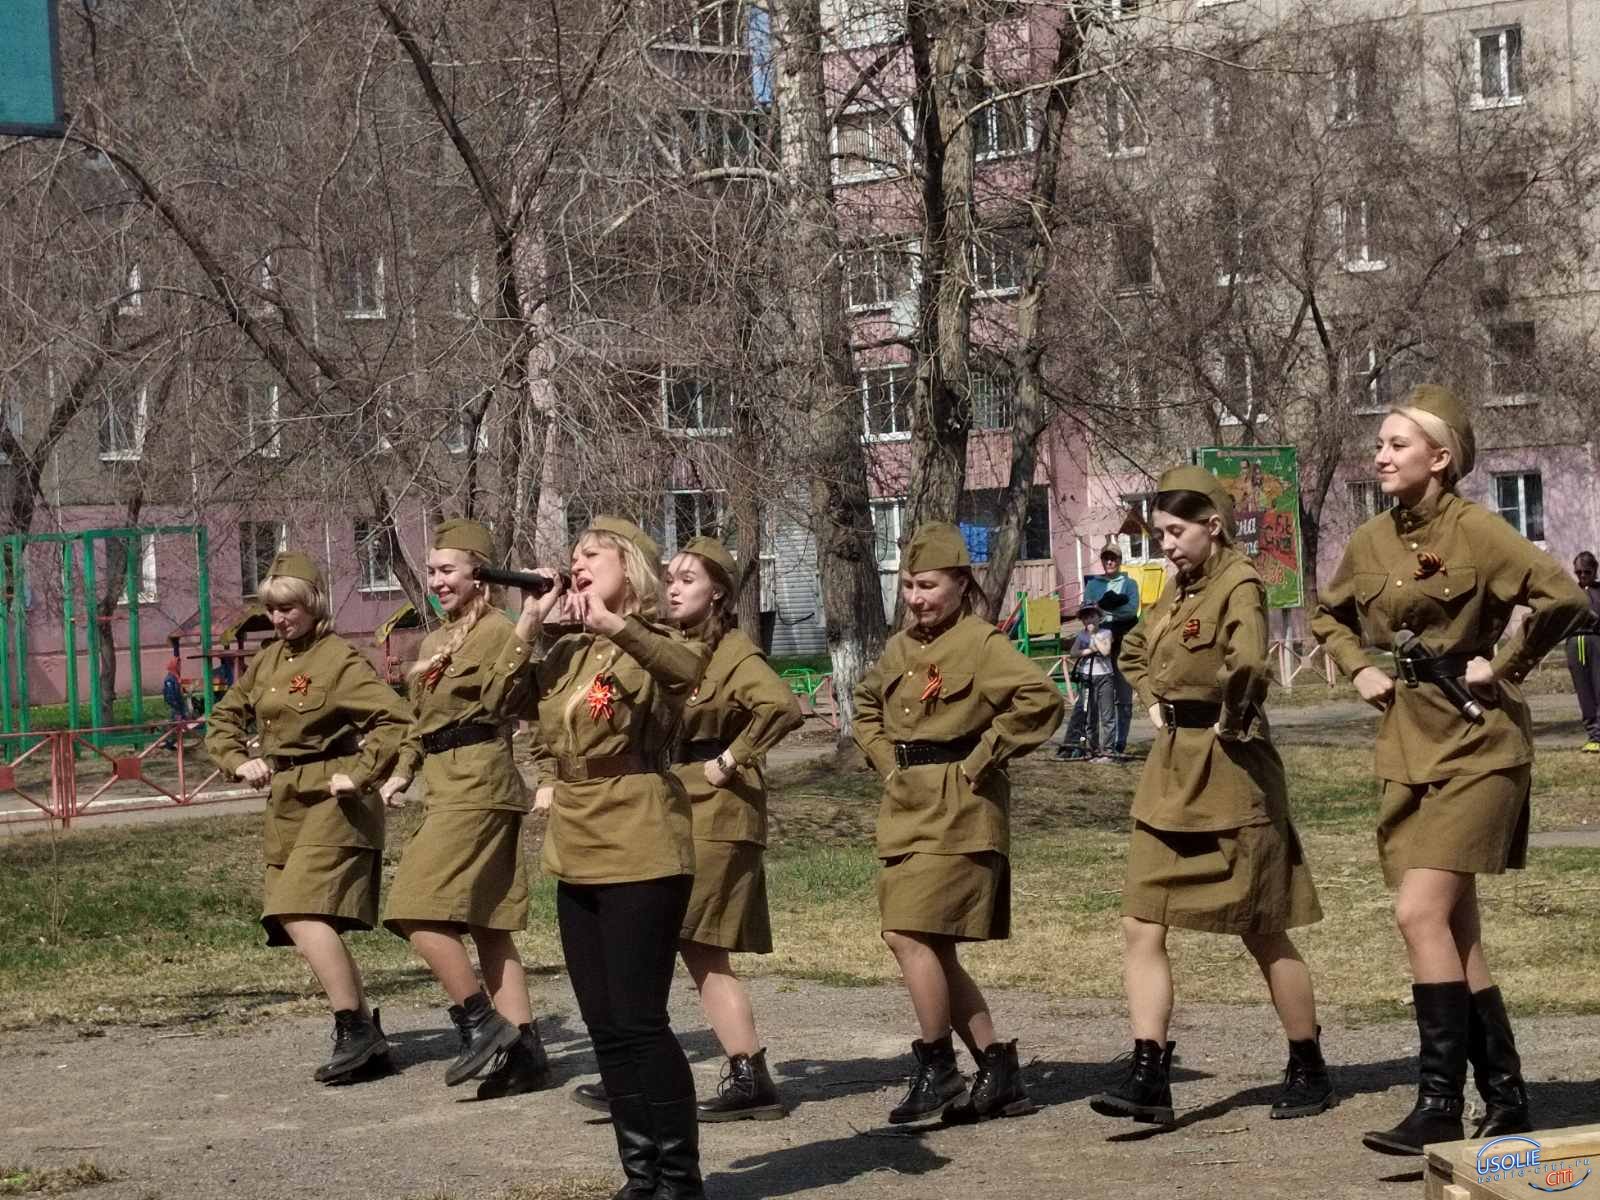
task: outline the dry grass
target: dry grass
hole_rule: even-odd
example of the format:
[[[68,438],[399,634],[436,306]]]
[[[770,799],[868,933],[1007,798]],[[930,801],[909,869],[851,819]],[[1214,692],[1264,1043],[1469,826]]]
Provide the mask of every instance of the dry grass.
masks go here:
[[[252,817],[203,817],[136,828],[88,828],[51,841],[42,833],[0,844],[0,988],[10,999],[0,1023],[13,1028],[55,1020],[82,1023],[248,1021],[282,1012],[320,1012],[323,1003],[294,955],[265,949],[256,923],[260,824]],[[1118,910],[1130,797],[1138,766],[1061,765],[1036,755],[1014,769],[1014,936],[1009,942],[971,948],[968,954],[981,979],[1071,997],[1120,995]],[[775,781],[769,879],[778,953],[744,960],[743,970],[848,984],[892,980],[892,962],[877,936],[872,837],[878,786],[869,774],[816,765],[787,769]],[[1324,1003],[1375,1016],[1395,1011],[1404,998],[1405,961],[1376,863],[1371,831],[1378,797],[1367,750],[1299,742],[1284,749],[1294,808],[1328,917],[1296,937],[1316,973]],[[1535,850],[1528,871],[1481,881],[1492,960],[1521,1005],[1552,1012],[1600,1012],[1600,977],[1579,968],[1600,945],[1600,855],[1587,850]],[[1236,940],[1176,932],[1172,944],[1182,995],[1196,1001],[1259,1002],[1262,984]],[[1560,748],[1542,752],[1535,776],[1535,829],[1600,824],[1593,757]],[[353,937],[352,946],[377,997],[438,1000],[437,988],[402,941],[382,931]],[[553,883],[539,880],[522,949],[535,975],[559,974]],[[389,870],[419,813],[414,806],[391,827]],[[536,860],[540,827],[530,821],[526,851]]]
[[[0,1164],[0,1196],[40,1195],[53,1196],[112,1181],[117,1177],[102,1169],[93,1160],[85,1159],[73,1166],[33,1168]]]

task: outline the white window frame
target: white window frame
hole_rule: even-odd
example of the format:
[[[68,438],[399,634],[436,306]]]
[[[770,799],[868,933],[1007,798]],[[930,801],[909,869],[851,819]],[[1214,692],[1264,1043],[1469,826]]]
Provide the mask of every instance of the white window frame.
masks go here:
[[[261,574],[262,565],[257,557],[256,539],[260,530],[271,530],[275,553],[287,549],[287,524],[283,521],[242,520],[239,524],[239,541],[241,564],[241,597],[248,598],[254,596],[259,589],[261,581],[265,576]],[[245,586],[244,567],[248,564],[255,568],[253,573],[256,577],[250,586]]]
[[[360,301],[360,295],[340,295],[341,313],[348,320],[381,320],[386,317],[385,256],[381,254],[373,255],[362,254],[344,259],[339,265],[342,277],[337,283],[341,292],[347,291],[347,282],[356,276],[346,274],[356,270],[359,263],[363,268],[370,267],[370,278],[363,272],[362,276],[372,287],[373,293],[365,307],[344,303],[351,300]]]
[[[1106,91],[1102,125],[1105,141],[1105,156],[1110,159],[1143,157],[1147,152],[1150,140],[1149,131],[1140,112],[1136,97],[1129,88],[1114,81]]]
[[[1159,536],[1151,528],[1156,492],[1123,494],[1118,498],[1125,507],[1139,511],[1146,532],[1137,536],[1138,545],[1143,548],[1143,553],[1135,552],[1135,535],[1118,533],[1117,539],[1125,564],[1136,564],[1163,561],[1164,555],[1161,550]]]
[[[1259,417],[1257,386],[1254,377],[1254,360],[1248,349],[1232,348],[1222,351],[1220,358],[1221,375],[1226,390],[1231,398],[1233,390],[1233,362],[1242,361],[1244,367],[1243,378],[1245,397],[1245,418],[1241,419],[1226,405],[1219,401],[1216,407],[1219,425],[1225,427],[1234,427],[1256,423]]]
[[[702,376],[689,369],[662,368],[659,377],[660,418],[662,428],[670,434],[688,437],[713,437],[726,436],[732,433],[731,416],[733,401],[731,394],[722,397],[730,423],[722,425],[705,425],[708,398],[715,405],[715,389],[727,387],[726,381]],[[672,391],[680,383],[697,387],[693,402],[699,423],[694,426],[672,424]]]
[[[988,162],[1021,156],[1032,152],[1036,147],[1037,131],[1033,112],[1026,94],[1007,95],[1003,88],[991,87],[985,95],[981,106],[974,111],[969,118],[974,124],[975,162]],[[1001,133],[1006,121],[1016,122],[1022,133],[1021,144],[1015,147],[983,149],[982,144],[986,138],[989,147],[998,147]]]
[[[894,154],[891,160],[866,162],[858,159],[856,169],[848,169],[841,145],[839,124],[835,123],[830,132],[830,149],[835,183],[843,185],[867,182],[899,177],[905,173],[911,136],[909,107],[903,104],[889,103],[881,105],[854,105],[841,114],[841,120],[864,117],[882,117],[884,126],[894,133]]]
[[[1017,390],[1017,382],[1014,375],[993,371],[973,370],[969,376],[969,392],[971,427],[975,431],[1008,431],[1014,425]],[[1004,422],[996,421],[996,414],[1004,414]],[[980,413],[987,419],[980,420]]]
[[[13,437],[20,443],[24,430],[24,409],[20,398],[7,394],[0,399],[0,418]],[[0,447],[0,465],[8,465],[12,460],[4,449]]]
[[[1126,277],[1129,260],[1125,253],[1121,230],[1130,226],[1127,222],[1120,223],[1110,231],[1111,248],[1117,275],[1117,294],[1123,296],[1151,295],[1157,290],[1157,279],[1154,230],[1150,222],[1140,219],[1136,222],[1139,232],[1143,237],[1144,261],[1148,267],[1148,278],[1140,282],[1129,281]]]
[[[450,282],[449,309],[451,317],[470,321],[479,315],[482,296],[481,280],[477,256],[469,255],[453,258],[450,268]]]
[[[1503,330],[1526,328],[1529,332],[1529,343],[1530,357],[1536,354],[1537,340],[1537,323],[1532,320],[1508,320],[1495,322],[1489,326],[1489,359],[1487,396],[1483,403],[1488,407],[1517,407],[1537,403],[1539,393],[1526,390],[1514,391],[1500,391],[1496,383],[1496,371],[1512,365],[1512,358],[1502,352],[1504,347],[1496,344],[1496,334]]]
[[[874,541],[874,555],[880,572],[898,572],[902,557],[900,543],[905,533],[906,497],[881,497],[870,500],[869,505],[873,519]],[[890,556],[880,556],[876,551],[887,533],[886,544],[890,552]],[[880,528],[880,515],[884,516],[885,520]]]
[[[907,295],[914,294],[920,277],[920,242],[908,239],[888,238],[845,246],[842,251],[847,309],[852,314],[888,310]],[[851,257],[871,254],[873,261],[872,278],[879,285],[874,292],[884,293],[885,274],[883,268],[884,254],[893,254],[905,258],[907,267],[907,280],[903,290],[864,301],[858,301],[851,292],[850,283],[855,273],[851,268]]]
[[[1244,214],[1236,211],[1228,214],[1232,262],[1218,265],[1215,277],[1217,286],[1226,287],[1258,281],[1261,277],[1259,266],[1253,266],[1246,262],[1249,243],[1246,234]]]
[[[971,274],[974,300],[1002,298],[1015,296],[1020,293],[1026,266],[1026,250],[1012,242],[1013,229],[980,229],[969,248],[968,263]],[[1001,282],[999,270],[994,269],[1002,260],[994,253],[995,247],[1005,247],[1010,255],[1014,279],[1010,284]],[[991,268],[988,278],[984,276],[982,265],[985,258]]]
[[[1336,201],[1333,206],[1336,229],[1337,249],[1341,270],[1352,273],[1359,273],[1385,270],[1389,266],[1387,259],[1374,256],[1375,240],[1374,231],[1380,219],[1375,202],[1369,196],[1353,196]]]
[[[1141,0],[1104,0],[1108,14],[1112,20],[1128,20],[1136,18],[1139,14]]]
[[[680,108],[671,126],[669,144],[676,168],[681,171],[689,171],[698,159],[709,169],[755,165],[760,157],[760,148],[769,129],[769,115],[764,109],[722,108],[705,106]],[[739,151],[731,137],[731,129],[739,127],[748,136],[745,148]]]
[[[139,536],[139,578],[137,600],[141,605],[154,603],[159,599],[157,572],[155,535],[149,534]],[[128,605],[125,578],[120,580],[117,603],[120,607]]]
[[[1329,86],[1329,104],[1327,124],[1331,128],[1352,128],[1360,125],[1368,119],[1367,107],[1376,91],[1377,77],[1375,62],[1364,54],[1354,54],[1337,62],[1331,74]]]
[[[1493,473],[1492,477],[1494,488],[1493,502],[1496,512],[1511,525],[1516,532],[1542,548],[1545,544],[1548,532],[1543,500],[1542,472],[1535,469]],[[1529,479],[1539,480],[1539,520],[1538,537],[1531,536],[1528,529],[1528,504],[1527,485]],[[1514,480],[1516,488],[1515,506],[1508,510],[1515,513],[1516,521],[1507,516],[1508,507],[1502,503],[1501,485]]]
[[[358,566],[357,592],[368,595],[390,593],[400,590],[400,585],[392,557],[387,564],[387,576],[381,580],[377,576],[377,560],[375,556],[380,539],[386,532],[382,523],[358,518],[353,524],[354,541]]]
[[[466,433],[470,403],[463,403],[455,406],[445,427],[442,439],[447,452],[453,455],[465,454],[468,449]],[[480,451],[487,450],[489,445],[487,421],[479,421],[477,428],[476,447]]]
[[[134,264],[127,271],[124,282],[124,289],[117,302],[117,315],[125,317],[139,317],[144,310],[144,295],[142,285],[142,272],[139,264]]]
[[[1473,92],[1470,105],[1474,109],[1488,109],[1520,106],[1526,102],[1522,91],[1523,47],[1522,27],[1518,22],[1501,26],[1473,30]],[[1485,41],[1495,40],[1495,73],[1498,78],[1499,95],[1484,95],[1482,85],[1485,65],[1484,54]],[[1512,92],[1513,84],[1517,90]]]
[[[279,458],[282,452],[282,428],[280,414],[280,395],[278,386],[273,383],[260,384],[247,382],[242,386],[245,402],[243,418],[247,452],[264,458]],[[261,415],[262,400],[266,411],[265,420]],[[264,424],[269,432],[263,437],[261,432]]]
[[[701,508],[702,503],[709,501],[711,508],[709,529],[713,531],[711,535],[720,537],[728,523],[728,494],[726,489],[696,488],[671,488],[664,494],[662,512],[663,550],[668,557],[680,551],[683,545],[700,534],[699,528],[686,534],[677,528],[677,506],[680,497],[695,497],[697,527],[707,527],[701,518],[705,515]]]
[[[1505,241],[1500,235],[1502,231],[1489,222],[1480,222],[1477,231],[1480,253],[1493,257],[1514,257],[1522,254],[1524,249],[1521,241]],[[1502,179],[1506,181],[1506,190],[1513,186],[1520,191],[1527,189],[1529,185],[1526,176],[1519,177],[1518,172],[1506,172],[1492,178],[1491,184]],[[1491,187],[1491,192],[1498,190]]]
[[[910,438],[912,414],[910,404],[911,393],[914,388],[914,374],[910,365],[903,363],[879,363],[860,368],[857,372],[857,388],[862,408],[863,438],[870,443],[901,441]],[[873,375],[885,375],[895,394],[890,405],[891,415],[903,409],[905,416],[905,429],[896,428],[887,432],[873,432],[871,425],[872,390],[874,385]]]
[[[120,461],[138,461],[142,459],[142,452],[147,426],[148,404],[148,385],[141,385],[137,388],[132,417],[131,445],[114,445],[108,449],[102,443],[98,456],[101,462]],[[108,393],[103,400],[101,417],[103,431],[106,425],[114,425],[113,414],[116,412]]]
[[[886,0],[868,0],[867,4],[858,5],[849,0],[834,0],[833,7],[838,18],[834,39],[839,48],[862,48],[888,43],[900,35],[903,23],[898,17],[900,10]]]
[[[745,49],[745,32],[748,7],[743,3],[734,3],[729,0],[713,0],[696,8],[687,28],[687,38],[675,38],[670,35],[663,41],[655,43],[656,48],[665,49],[725,52]],[[721,28],[721,17],[730,7],[733,11],[733,27],[730,31]],[[705,35],[707,28],[715,24],[713,36],[708,39]],[[724,39],[723,33],[731,35]]]
[[[1234,90],[1230,83],[1215,74],[1209,74],[1204,77],[1202,104],[1202,130],[1204,141],[1214,143],[1232,134],[1234,121]]]
[[[1369,345],[1353,355],[1347,348],[1345,355],[1345,379],[1350,390],[1352,414],[1361,416],[1386,414],[1392,407],[1392,382],[1388,364],[1374,376],[1373,372],[1379,357],[1376,347]],[[1358,384],[1358,377],[1368,382]]]
[[[1375,480],[1364,479],[1360,480],[1347,480],[1346,485],[1347,499],[1359,520],[1366,521],[1397,505],[1398,501],[1397,497],[1384,493],[1379,482]]]

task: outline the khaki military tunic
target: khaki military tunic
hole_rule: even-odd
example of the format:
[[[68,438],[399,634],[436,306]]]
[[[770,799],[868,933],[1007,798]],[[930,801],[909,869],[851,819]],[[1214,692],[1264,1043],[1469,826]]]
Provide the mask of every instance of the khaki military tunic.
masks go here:
[[[1376,775],[1386,783],[1379,827],[1380,857],[1392,884],[1411,866],[1488,873],[1521,866],[1525,855],[1533,748],[1530,714],[1518,684],[1589,610],[1583,593],[1554,560],[1516,533],[1504,519],[1449,491],[1412,509],[1391,509],[1356,529],[1333,578],[1321,591],[1311,630],[1341,671],[1350,677],[1374,663],[1367,648],[1390,648],[1396,630],[1410,629],[1431,654],[1464,654],[1492,659],[1501,695],[1478,726],[1463,719],[1436,685],[1398,686],[1380,722],[1375,759]],[[1530,609],[1518,632],[1496,649],[1517,606]],[[1463,776],[1482,777],[1477,789],[1459,778]]]
[[[517,636],[514,624],[499,610],[490,610],[479,619],[430,687],[421,669],[410,676],[410,694],[414,715],[398,756],[395,773],[413,778],[419,766],[426,789],[424,817],[407,844],[385,905],[384,923],[403,935],[402,921],[425,921],[512,930],[525,927],[528,896],[527,874],[520,847],[523,819],[530,805],[529,793],[513,760],[511,738],[514,718],[527,708],[534,684],[531,647]],[[499,730],[493,740],[425,755],[421,738],[453,727],[489,724]],[[449,624],[428,634],[419,653],[419,664],[426,665],[454,633]]]
[[[633,614],[613,638],[584,633],[560,637],[536,666],[536,764],[540,783],[554,787],[543,851],[544,869],[564,882],[580,885],[632,882],[693,873],[695,860],[689,799],[667,760],[685,702],[700,679],[711,654],[703,644],[679,638],[666,628]],[[635,755],[645,767],[642,772],[586,778],[588,760]],[[592,706],[591,696],[608,702]]]
[[[762,850],[767,840],[767,791],[763,764],[766,753],[803,722],[797,699],[746,635],[736,629],[724,635],[713,652],[705,674],[685,704],[679,736],[680,745],[699,742],[724,744],[735,765],[733,778],[720,788],[707,781],[704,761],[681,763],[673,771],[689,796],[696,853],[695,880],[683,929],[685,939],[741,952],[768,953],[772,947]]]
[[[895,634],[855,690],[854,739],[884,782],[877,828],[877,851],[885,866],[879,882],[880,918],[884,929],[912,930],[973,939],[1007,937],[1009,926],[1009,761],[1045,743],[1063,719],[1061,698],[1044,673],[986,621],[968,614],[927,642],[906,631]],[[895,742],[950,742],[970,737],[977,743],[963,761],[896,767]]]
[[[1284,769],[1270,737],[1262,708],[1268,687],[1268,635],[1264,585],[1250,559],[1232,548],[1218,546],[1197,571],[1176,578],[1124,641],[1118,664],[1146,710],[1159,702],[1199,702],[1219,705],[1217,726],[1158,730],[1136,789],[1123,913],[1159,923],[1220,932],[1277,932],[1321,919],[1314,887],[1289,815]]]
[[[340,928],[371,928],[376,921],[384,826],[383,808],[374,787],[389,771],[408,720],[400,697],[378,677],[368,660],[336,634],[326,634],[299,646],[277,641],[261,648],[242,677],[213,708],[207,727],[206,752],[229,777],[246,761],[258,757],[280,760],[271,780],[263,841],[267,872],[263,919],[271,944],[288,945],[277,918],[291,913],[330,916]],[[328,782],[338,772],[351,776],[360,793],[333,797]],[[349,742],[349,753],[295,767],[292,760],[321,754]],[[252,749],[248,726],[254,720],[260,749]]]

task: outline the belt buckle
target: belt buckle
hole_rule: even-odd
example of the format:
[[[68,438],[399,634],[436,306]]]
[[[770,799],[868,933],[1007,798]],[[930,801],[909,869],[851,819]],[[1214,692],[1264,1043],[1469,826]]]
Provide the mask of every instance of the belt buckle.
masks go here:
[[[901,769],[907,769],[911,766],[909,747],[903,743],[895,743],[894,747],[894,751],[896,766]]]
[[[1157,701],[1165,727],[1170,730],[1176,730],[1177,726],[1177,711],[1174,703],[1164,700]]]
[[[1417,668],[1417,663],[1415,659],[1401,655],[1396,657],[1397,669],[1402,680],[1407,686],[1414,688],[1418,686],[1421,681]]]

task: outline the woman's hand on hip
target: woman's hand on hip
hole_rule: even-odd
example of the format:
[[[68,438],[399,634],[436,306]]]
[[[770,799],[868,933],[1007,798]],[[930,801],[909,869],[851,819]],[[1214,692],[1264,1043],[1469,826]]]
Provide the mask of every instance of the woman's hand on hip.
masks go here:
[[[236,778],[253,788],[261,788],[267,786],[273,773],[271,765],[263,758],[248,759],[235,770]]]
[[[1351,681],[1363,701],[1380,710],[1385,710],[1394,702],[1395,682],[1393,678],[1377,667],[1367,666],[1358,671]]]
[[[352,777],[346,773],[340,772],[331,775],[329,779],[329,789],[333,796],[354,795],[358,793],[358,789]]]
[[[550,809],[553,803],[554,795],[554,789],[552,785],[545,785],[537,788],[534,793],[533,804],[534,811],[546,811]]]
[[[404,793],[411,783],[411,778],[401,775],[393,775],[380,786],[379,793],[384,804],[388,807],[398,809],[403,808],[405,804]]]
[[[1471,658],[1466,666],[1463,679],[1467,687],[1480,701],[1491,705],[1498,704],[1501,699],[1500,684],[1492,664],[1488,659],[1479,656]]]
[[[1150,706],[1148,713],[1149,719],[1157,732],[1164,732],[1166,729],[1166,724],[1162,712],[1161,705],[1158,703]]]

